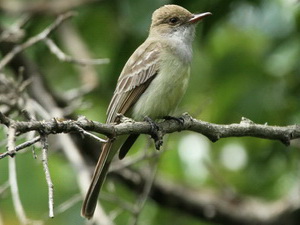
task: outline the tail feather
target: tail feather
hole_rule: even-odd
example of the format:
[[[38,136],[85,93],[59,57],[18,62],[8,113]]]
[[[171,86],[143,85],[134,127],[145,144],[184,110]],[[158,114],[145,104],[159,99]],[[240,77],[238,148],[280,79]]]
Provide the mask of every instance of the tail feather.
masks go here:
[[[82,216],[85,217],[89,219],[94,216],[93,215],[97,204],[98,197],[101,187],[104,182],[111,162],[111,156],[110,158],[111,151],[110,151],[112,144],[111,140],[104,145],[104,146],[97,163],[92,179],[91,183],[84,201],[83,204],[81,212]]]
[[[106,143],[105,143],[103,147],[93,174],[92,180],[82,206],[81,215],[89,219],[93,217],[94,212],[97,205],[98,197],[102,186],[105,180],[107,172],[108,172],[110,164],[114,156],[118,151],[121,146],[124,145],[121,149],[121,158],[123,158],[126,154],[136,139],[137,139],[138,135],[131,135],[129,136],[125,135],[125,136],[118,137],[115,141],[110,140]]]
[[[133,134],[129,135],[125,142],[122,145],[119,151],[119,159],[123,159],[126,155],[139,136],[139,134]]]

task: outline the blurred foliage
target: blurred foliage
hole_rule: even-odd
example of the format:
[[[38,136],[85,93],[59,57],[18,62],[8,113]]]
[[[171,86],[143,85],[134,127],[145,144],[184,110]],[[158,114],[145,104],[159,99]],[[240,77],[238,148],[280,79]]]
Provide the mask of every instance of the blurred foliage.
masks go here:
[[[238,0],[166,1],[113,0],[101,1],[76,8],[77,15],[72,21],[94,58],[106,57],[111,59],[111,64],[96,67],[99,77],[99,85],[95,90],[84,97],[84,102],[90,103],[76,110],[78,114],[84,115],[93,120],[105,122],[105,112],[121,69],[130,55],[146,38],[152,12],[162,4],[175,3],[183,6],[193,12],[211,11],[213,16],[205,19],[198,27],[194,47],[191,80],[188,90],[178,110],[178,114],[186,112],[199,119],[216,123],[238,123],[243,116],[257,123],[265,123],[284,126],[300,122],[300,41],[299,37],[300,27],[300,17],[299,2],[291,0]],[[251,138],[232,138],[212,143],[198,135],[194,142],[198,142],[198,152],[205,148],[209,150],[198,154],[193,165],[201,164],[206,173],[192,176],[191,172],[199,167],[189,167],[189,162],[182,157],[178,146],[191,150],[195,143],[183,144],[182,140],[192,134],[185,132],[169,136],[166,150],[160,159],[158,175],[182,183],[195,189],[212,188],[219,190],[225,189],[224,182],[240,194],[255,196],[268,200],[275,200],[288,193],[293,185],[299,181],[299,146],[287,147],[278,142]],[[45,224],[82,224],[83,220],[80,216],[81,201],[53,219],[47,219],[47,190],[40,160],[33,160],[30,150],[26,154],[18,154],[17,162],[20,193],[28,216],[39,220],[46,219]],[[62,94],[66,91],[80,86],[78,70],[71,64],[61,62],[51,54],[44,44],[40,43],[25,51],[27,55],[39,65],[51,87],[56,91]],[[57,206],[78,193],[74,174],[63,155],[55,151],[50,157],[50,168],[55,188],[55,205]],[[167,224],[172,221],[176,224],[205,224],[185,215],[180,215],[173,210],[161,208],[149,199],[140,217],[140,224]],[[232,143],[236,144],[246,157],[241,165],[234,170],[227,167],[222,156],[225,147]],[[17,224],[9,191],[1,195],[0,208],[5,224]],[[49,24],[54,18],[48,15],[38,15],[26,25],[26,38],[36,34]],[[103,201],[104,207],[117,214],[116,223],[121,224],[130,221],[131,216],[129,212],[123,212],[114,204]],[[116,193],[134,203],[136,197],[132,192],[117,184]],[[7,158],[0,161],[0,185],[7,181]],[[2,25],[9,26],[19,15],[12,15],[1,12],[0,16]],[[145,138],[141,138],[132,151],[132,155],[143,145]],[[53,38],[60,47],[65,49],[58,34],[54,34]],[[215,173],[205,167],[205,161],[214,169]],[[232,163],[241,159],[231,155]]]

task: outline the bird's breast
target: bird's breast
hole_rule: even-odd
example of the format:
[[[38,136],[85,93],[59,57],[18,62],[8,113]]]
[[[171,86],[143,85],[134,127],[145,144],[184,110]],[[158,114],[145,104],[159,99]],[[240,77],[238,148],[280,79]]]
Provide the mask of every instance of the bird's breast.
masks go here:
[[[142,120],[146,115],[153,119],[157,119],[169,115],[175,110],[177,106],[185,92],[188,85],[190,69],[189,63],[187,63],[182,60],[177,56],[169,52],[167,52],[161,56],[158,74],[156,76],[142,95],[133,107],[132,113],[132,117],[136,120]]]

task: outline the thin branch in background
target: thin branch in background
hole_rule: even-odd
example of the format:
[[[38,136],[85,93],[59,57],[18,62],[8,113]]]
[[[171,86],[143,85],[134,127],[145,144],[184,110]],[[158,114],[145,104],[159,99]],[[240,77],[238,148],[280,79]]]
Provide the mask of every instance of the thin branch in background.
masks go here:
[[[81,32],[74,24],[70,22],[65,22],[60,28],[57,33],[59,40],[64,47],[65,51],[67,51],[71,57],[76,58],[79,56],[85,59],[89,59],[94,58],[91,50],[82,36]],[[71,90],[66,93],[69,97],[74,96],[81,96],[85,93],[88,93],[95,89],[100,84],[99,75],[99,71],[92,65],[88,65],[84,66],[78,66],[74,68],[79,76],[79,80],[81,85],[79,89],[74,91]]]
[[[99,197],[101,201],[105,201],[113,203],[117,205],[119,210],[120,209],[125,210],[131,213],[134,213],[133,208],[134,210],[134,205],[122,199],[118,196],[113,193],[110,193],[108,192],[104,194],[99,196]],[[116,217],[110,213],[110,218],[114,219]],[[114,214],[116,214],[115,212]]]
[[[22,44],[18,45],[17,45],[8,53],[4,56],[0,62],[0,71],[18,54],[26,49],[39,42],[43,40],[49,36],[61,23],[73,16],[74,16],[74,13],[70,12],[68,12],[66,13],[61,15],[49,26],[40,33],[37,35],[32,37]]]
[[[11,193],[13,204],[16,214],[20,224],[23,225],[33,224],[34,225],[41,225],[44,223],[40,221],[34,221],[27,218],[25,211],[20,198],[18,185],[17,181],[16,162],[16,158],[9,157],[8,161],[9,171],[9,182]]]
[[[82,197],[81,194],[75,194],[75,195],[61,204],[57,207],[56,208],[55,213],[58,214],[64,213],[66,211],[72,207],[79,202],[82,201]]]
[[[43,167],[45,174],[46,180],[48,187],[48,197],[49,213],[49,217],[52,218],[54,217],[54,209],[53,186],[54,186],[52,182],[50,173],[48,165],[48,142],[46,136],[42,135],[41,135],[42,153],[42,157]]]
[[[147,159],[154,157],[156,154],[156,152],[153,152],[149,154],[145,154],[145,152],[143,151],[138,151],[136,154],[127,156],[122,160],[113,160],[113,161],[109,169],[109,173],[110,172],[121,170],[130,167],[130,166]]]
[[[10,186],[8,181],[5,182],[5,183],[0,186],[0,197]]]
[[[31,140],[25,142],[19,145],[14,148],[15,153],[28,147],[40,141],[40,136],[38,136],[36,137]],[[8,151],[5,152],[0,154],[0,159],[4,158],[12,154]]]
[[[16,134],[16,130],[13,126],[9,126],[8,129],[7,135],[8,139],[7,144],[7,154],[12,157],[16,154],[15,145]]]
[[[33,99],[28,99],[28,104],[33,108],[34,108],[35,113],[41,117],[42,118],[46,119],[50,119],[51,117],[51,115],[49,113],[40,103]]]
[[[4,30],[0,35],[0,42],[4,42],[2,41],[9,42],[13,42],[15,43],[20,40],[24,37],[25,33],[23,29],[21,29],[28,21],[30,18],[30,16],[28,15],[24,15],[13,24],[9,27],[5,29]]]
[[[9,180],[12,198],[13,203],[16,214],[20,224],[24,224],[24,225],[28,223],[28,220],[25,213],[20,197],[19,192],[17,180],[16,165],[15,158],[13,158],[9,157],[8,163],[9,167]]]
[[[46,15],[57,15],[81,6],[90,4],[92,3],[102,1],[100,0],[79,0],[57,1],[50,1],[46,0],[38,1],[17,1],[5,0],[1,0],[0,3],[0,10],[1,10],[7,13],[16,14],[20,14],[24,13],[29,14],[34,16],[39,15],[45,16]]]
[[[52,39],[46,38],[45,37],[44,41],[48,47],[51,52],[60,60],[66,62],[74,63],[85,66],[86,65],[98,65],[110,63],[108,58],[98,59],[80,59],[74,58],[70,56],[65,54],[53,41]]]
[[[109,172],[112,172],[124,169],[136,164],[136,163],[151,159],[158,158],[163,152],[162,150],[158,151],[155,151],[147,152],[143,150],[142,151],[138,151],[136,154],[128,156],[122,160],[121,161],[119,160],[113,161],[113,162],[109,169]]]

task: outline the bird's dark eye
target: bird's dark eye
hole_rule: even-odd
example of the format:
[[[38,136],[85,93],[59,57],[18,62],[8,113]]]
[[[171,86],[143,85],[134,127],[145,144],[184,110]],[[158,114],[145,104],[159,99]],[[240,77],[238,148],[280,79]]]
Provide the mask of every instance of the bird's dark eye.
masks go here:
[[[169,24],[173,25],[179,22],[179,18],[177,17],[173,17],[169,19]]]

